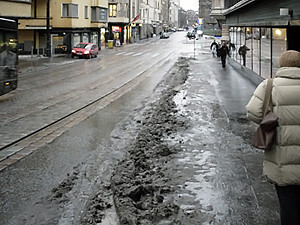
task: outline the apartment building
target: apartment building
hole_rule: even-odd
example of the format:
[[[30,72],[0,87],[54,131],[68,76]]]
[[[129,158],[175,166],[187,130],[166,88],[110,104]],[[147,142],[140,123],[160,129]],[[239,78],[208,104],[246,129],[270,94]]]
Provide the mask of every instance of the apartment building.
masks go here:
[[[141,29],[141,39],[146,38],[152,37],[154,33],[155,34],[159,34],[162,30],[163,20],[162,13],[162,9],[163,5],[162,0],[140,0],[141,12],[141,20],[142,20],[140,25]]]
[[[73,46],[77,45],[80,42],[91,42],[100,45],[105,42],[105,29],[107,28],[108,20],[108,0],[36,0],[31,2],[31,14],[30,18],[19,18],[19,37],[20,53],[27,53],[33,49],[34,52],[41,54],[45,53],[45,50],[47,46],[47,32],[49,31],[50,38],[51,54],[70,52]],[[47,2],[49,5],[49,17],[47,17]],[[49,25],[47,27],[47,20]]]
[[[112,40],[120,40],[121,44],[134,42],[140,38],[140,29],[139,27],[141,23],[140,16],[140,0],[108,0],[109,8],[109,13],[108,24],[109,28],[108,33],[108,38]]]
[[[180,6],[180,1],[178,0],[176,1],[170,1],[170,7],[169,11],[170,9],[169,16],[169,26],[170,28],[174,28],[177,29],[179,25],[178,10],[179,12]]]

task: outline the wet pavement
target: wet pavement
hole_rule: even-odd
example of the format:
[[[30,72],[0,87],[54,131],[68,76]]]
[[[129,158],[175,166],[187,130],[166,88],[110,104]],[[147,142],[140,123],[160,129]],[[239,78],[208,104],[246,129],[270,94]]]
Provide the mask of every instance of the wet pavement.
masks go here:
[[[194,52],[188,51],[181,53],[183,57],[157,88],[154,94],[114,130],[111,135],[112,144],[90,148],[101,148],[111,154],[94,155],[93,175],[76,166],[66,180],[71,181],[71,185],[64,181],[52,192],[53,196],[61,194],[63,184],[78,192],[76,197],[82,200],[67,202],[66,198],[70,198],[75,193],[62,193],[63,197],[52,197],[49,201],[63,201],[66,208],[63,213],[54,210],[58,217],[53,224],[145,224],[182,224],[186,225],[207,224],[222,225],[220,224],[279,225],[278,204],[274,187],[261,177],[263,155],[261,151],[253,149],[249,143],[255,127],[245,118],[245,107],[256,86],[242,75],[243,71],[235,69],[229,64],[223,70],[219,59],[211,56],[208,47],[211,42],[203,39],[196,42],[196,59],[193,58]],[[21,71],[28,72],[33,69],[42,69],[68,62],[72,63],[72,59],[60,57],[56,59],[37,60],[35,65],[23,64]],[[102,186],[102,193],[84,182],[97,176],[97,162],[105,166],[100,170],[108,175],[114,174],[112,186],[109,179],[98,177],[97,185]],[[81,204],[88,197],[93,204],[87,204],[84,215],[79,220],[75,204]],[[74,128],[82,131],[91,127],[95,130],[97,125],[89,120],[97,121],[96,115],[85,122]],[[23,224],[37,224],[36,221],[47,221],[47,219],[35,219],[33,215],[30,220],[23,220]],[[111,159],[106,162],[107,155],[121,162],[115,167]],[[46,217],[50,216],[39,212],[37,203],[34,213]],[[110,210],[113,203],[110,196],[114,193],[115,210]],[[144,147],[149,149],[149,153],[142,151]],[[110,54],[111,50],[106,50],[104,54]],[[89,165],[80,165],[86,169]],[[127,178],[129,182],[122,186]],[[122,175],[121,180],[115,175]],[[77,139],[75,143],[82,143]],[[145,161],[141,160],[144,155]]]

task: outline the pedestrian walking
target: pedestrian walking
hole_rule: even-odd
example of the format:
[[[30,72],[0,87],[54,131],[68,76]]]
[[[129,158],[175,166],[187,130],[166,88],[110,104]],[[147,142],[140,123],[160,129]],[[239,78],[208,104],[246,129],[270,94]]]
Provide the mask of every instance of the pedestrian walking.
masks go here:
[[[238,51],[239,55],[241,55],[243,59],[243,66],[246,66],[246,55],[247,51],[251,50],[245,45],[244,45],[240,47]]]
[[[210,47],[210,48],[212,52],[213,57],[215,57],[217,53],[218,45],[215,40],[214,40]]]
[[[226,62],[226,57],[229,53],[229,49],[226,43],[226,42],[223,41],[220,48],[218,50],[218,55],[220,56],[222,64],[222,67],[225,68]]]
[[[230,42],[229,42],[228,46],[229,50],[229,57],[231,57],[232,53],[232,52],[236,50],[235,44]]]
[[[292,50],[290,50],[283,53],[279,60],[279,69],[273,81],[271,96],[271,106],[274,112],[278,117],[277,135],[274,143],[271,149],[264,152],[263,173],[269,181],[275,185],[280,206],[281,225],[300,225],[300,140],[299,136],[300,128],[300,102],[299,98],[300,94],[300,52]],[[248,118],[254,122],[259,124],[262,119],[262,107],[266,88],[267,80],[264,80],[256,89],[254,93],[246,107]]]

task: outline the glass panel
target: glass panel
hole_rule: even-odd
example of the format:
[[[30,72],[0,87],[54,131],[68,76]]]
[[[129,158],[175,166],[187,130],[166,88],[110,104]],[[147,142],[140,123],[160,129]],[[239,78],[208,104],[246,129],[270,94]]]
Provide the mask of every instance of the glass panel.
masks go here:
[[[231,27],[230,30],[230,45],[228,46],[230,51],[230,57],[235,60],[236,60],[236,38],[237,40],[236,35],[237,35],[236,31],[236,27]]]
[[[240,56],[238,49],[239,50],[242,45],[242,36],[244,36],[243,29],[244,28],[238,27],[237,26],[236,33],[237,31],[236,46],[237,51],[236,60],[240,63],[242,62],[241,58],[241,54]],[[243,39],[244,41],[244,38]]]
[[[93,7],[91,9],[91,20],[94,21],[96,20],[96,9],[97,8]]]
[[[261,76],[264,78],[269,78],[271,74],[271,28],[261,28]]]
[[[71,17],[76,18],[78,17],[78,5],[76,4],[71,4],[71,10],[72,14]]]
[[[252,44],[253,46],[252,37],[253,39],[252,34],[252,28],[248,27],[246,29],[246,34],[245,38],[246,36],[245,45],[247,47],[243,49],[246,49],[242,52],[244,52],[246,57],[242,59],[244,60],[245,59],[245,66],[250,69],[252,70]],[[243,60],[243,63],[244,65],[244,61]],[[243,55],[242,56],[243,58]]]
[[[80,43],[80,34],[78,33],[74,33],[74,38],[73,36],[74,40],[73,38],[74,47],[75,46]]]
[[[85,19],[88,19],[88,6],[85,6]]]
[[[68,17],[69,15],[69,5],[67,4],[63,4],[62,7],[62,16],[64,17]]]
[[[260,38],[260,29],[258,28],[252,28],[252,40],[253,46],[252,44],[253,61],[253,71],[258,74],[260,75]]]
[[[275,75],[279,67],[279,64],[278,66],[280,56],[283,52],[287,50],[287,40],[286,29],[284,28],[274,28],[272,29],[273,35],[273,41],[272,48],[273,53],[272,62],[272,76],[276,76]]]

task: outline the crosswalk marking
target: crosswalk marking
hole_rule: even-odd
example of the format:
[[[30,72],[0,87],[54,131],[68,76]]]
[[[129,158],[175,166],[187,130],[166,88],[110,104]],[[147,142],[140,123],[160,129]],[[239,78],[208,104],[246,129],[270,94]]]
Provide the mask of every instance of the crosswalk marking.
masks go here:
[[[133,52],[120,52],[115,54],[116,55],[130,56],[134,56],[134,57],[142,55],[147,57],[148,56],[152,57],[156,57],[160,54],[158,53],[154,53],[154,54],[151,52],[144,53],[142,52],[137,52],[139,53]]]
[[[122,55],[126,53],[127,52],[118,52],[120,53],[116,53],[116,55]]]
[[[136,53],[132,56],[138,56],[144,54],[141,52],[140,53]]]
[[[124,55],[128,56],[134,54],[136,52],[129,52],[125,54]]]

